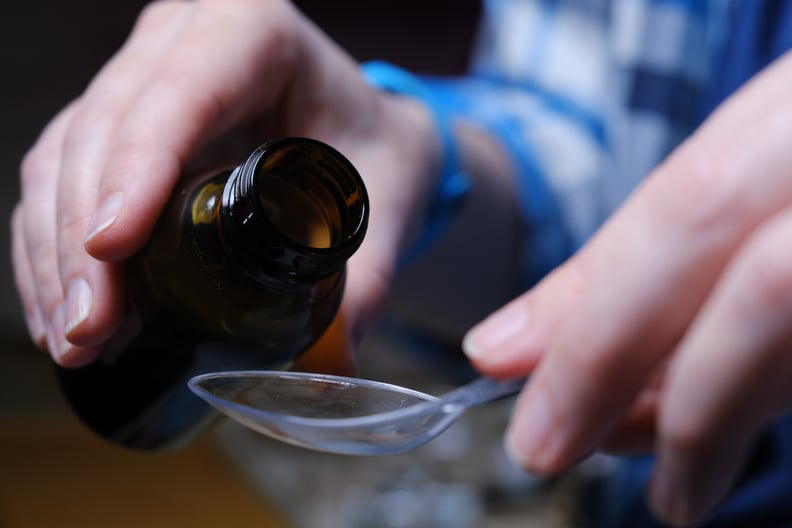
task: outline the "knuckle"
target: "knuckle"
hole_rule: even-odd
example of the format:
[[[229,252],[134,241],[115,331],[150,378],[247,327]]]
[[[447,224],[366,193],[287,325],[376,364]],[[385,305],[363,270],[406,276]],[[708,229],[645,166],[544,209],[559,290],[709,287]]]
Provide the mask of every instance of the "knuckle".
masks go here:
[[[18,202],[14,207],[11,214],[9,223],[12,240],[18,240],[21,238],[24,228],[24,212],[22,203]]]
[[[86,137],[86,130],[89,120],[86,114],[85,105],[74,114],[74,116],[64,132],[63,139],[63,143],[64,157],[67,158],[69,154],[79,148],[80,144]]]
[[[569,332],[565,339],[566,364],[564,368],[575,371],[574,379],[580,385],[579,389],[592,395],[608,395],[614,399],[619,399],[620,395],[627,389],[626,385],[628,380],[622,379],[622,370],[614,364],[612,352],[603,347],[599,337],[591,326],[587,326],[583,329],[576,329]]]
[[[34,268],[42,270],[42,272],[36,275],[45,279],[49,275],[43,272],[45,267],[55,261],[55,255],[56,253],[54,245],[46,244],[43,240],[33,239],[27,245],[27,251]]]
[[[183,0],[159,0],[150,3],[143,7],[139,15],[134,28],[133,32],[144,32],[155,31],[165,25],[170,23],[177,11],[185,8],[190,4]]]
[[[37,285],[36,289],[39,299],[39,303],[46,315],[50,316],[63,299],[63,290],[57,269],[51,269],[51,264],[54,260],[52,257],[54,250],[40,247],[31,249],[30,257],[30,263],[32,274]]]
[[[744,255],[743,263],[750,287],[750,291],[755,298],[759,307],[763,307],[771,310],[789,308],[792,303],[792,252],[788,251],[788,246],[782,243],[774,237],[760,235],[753,242]]]
[[[591,385],[585,389],[592,394],[612,394],[615,398],[632,388],[623,377],[624,362],[619,360],[624,356],[624,348],[614,334],[612,325],[602,324],[602,316],[592,309],[588,301],[592,294],[589,290],[592,280],[591,265],[588,254],[569,261],[551,275],[548,280],[556,284],[549,290],[554,294],[554,298],[541,300],[542,306],[553,306],[552,311],[558,314],[549,323],[558,337],[557,350],[562,351],[564,355],[565,369],[572,369],[577,373],[576,378],[580,384]],[[532,306],[530,310],[536,313],[537,307]]]
[[[59,213],[57,221],[57,233],[60,240],[68,242],[60,244],[60,254],[67,250],[73,251],[73,246],[79,247],[79,242],[73,244],[67,241],[78,241],[82,239],[86,235],[85,231],[88,219],[85,208],[80,211],[75,211],[71,209],[59,208]]]
[[[52,153],[38,143],[28,151],[22,159],[20,166],[20,181],[23,194],[28,190],[48,171],[53,169],[53,164]]]
[[[118,124],[122,117],[118,111],[116,98],[107,93],[98,95],[94,92],[90,97],[86,97],[75,110],[72,117],[65,130],[63,140],[63,148],[64,152],[80,151],[82,146],[88,141],[102,134],[111,134]]]
[[[23,274],[23,270],[27,269],[29,265],[23,236],[24,232],[23,219],[23,212],[21,206],[17,205],[12,213],[10,225],[11,247],[10,249],[12,265],[16,279],[20,279]],[[21,285],[21,279],[16,282]]]
[[[569,298],[553,300],[561,304],[558,311],[562,318],[572,315],[573,321],[561,335],[564,347],[575,368],[597,379],[606,379],[613,376],[613,356],[616,352],[611,345],[606,325],[598,325],[597,314],[588,313],[586,300],[591,296],[587,289],[591,282],[591,275],[587,269],[585,259],[577,259],[564,264],[562,273],[552,276],[550,280],[563,281],[563,293]]]
[[[41,190],[43,182],[56,177],[60,168],[61,156],[64,138],[64,126],[69,124],[75,112],[80,105],[81,97],[68,104],[45,128],[36,142],[23,156],[19,166],[21,190],[23,195],[32,190]]]
[[[593,410],[592,416],[597,415],[601,416],[626,413],[631,403],[639,392],[645,380],[645,376],[639,365],[634,363],[634,359],[628,359],[640,354],[630,354],[628,349],[613,347],[603,347],[592,332],[585,333],[577,332],[573,347],[569,349],[563,369],[565,378],[575,384],[574,388],[566,387],[578,395],[578,404]]]
[[[743,224],[752,216],[750,194],[740,186],[741,179],[734,175],[734,170],[726,154],[704,152],[695,145],[685,144],[670,159],[659,168],[653,176],[653,184],[660,187],[658,191],[658,217],[675,223],[686,231],[696,235],[712,232],[731,231]]]
[[[704,421],[684,420],[685,421],[676,420],[666,420],[661,422],[660,430],[659,434],[664,444],[668,446],[672,451],[685,456],[694,456],[706,449],[710,443]]]

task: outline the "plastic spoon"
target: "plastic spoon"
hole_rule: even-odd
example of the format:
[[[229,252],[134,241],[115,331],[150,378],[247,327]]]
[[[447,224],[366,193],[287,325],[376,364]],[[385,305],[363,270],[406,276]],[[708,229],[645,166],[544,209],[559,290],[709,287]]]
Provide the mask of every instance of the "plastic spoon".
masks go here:
[[[316,450],[349,455],[384,455],[406,452],[431,440],[447,428],[468,408],[514,394],[520,390],[527,379],[498,380],[487,378],[479,378],[442,396],[437,397],[392,384],[356,378],[307,373],[279,371],[237,371],[209,373],[197,376],[189,381],[189,388],[223,414],[260,433],[291,444]]]

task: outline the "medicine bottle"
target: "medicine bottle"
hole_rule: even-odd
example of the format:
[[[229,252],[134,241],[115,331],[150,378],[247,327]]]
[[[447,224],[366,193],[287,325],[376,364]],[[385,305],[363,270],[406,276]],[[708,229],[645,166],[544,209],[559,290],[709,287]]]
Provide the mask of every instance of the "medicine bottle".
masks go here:
[[[286,368],[322,334],[337,312],[343,291],[346,261],[361,244],[367,226],[369,207],[365,187],[357,171],[342,154],[322,142],[305,138],[283,138],[263,144],[240,166],[196,173],[180,180],[147,245],[127,263],[128,316],[94,363],[79,369],[58,368],[57,375],[67,400],[85,424],[105,438],[125,446],[146,450],[169,449],[188,442],[216,418],[215,412],[188,390],[186,383],[191,376],[209,371]]]

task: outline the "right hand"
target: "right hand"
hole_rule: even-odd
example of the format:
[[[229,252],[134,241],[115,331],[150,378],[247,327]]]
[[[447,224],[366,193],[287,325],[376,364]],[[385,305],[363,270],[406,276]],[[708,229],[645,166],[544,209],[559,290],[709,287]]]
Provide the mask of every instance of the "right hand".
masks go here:
[[[792,78],[792,52],[785,53],[734,93],[679,147],[651,175],[581,250],[528,292],[488,317],[468,334],[464,346],[478,369],[488,376],[532,376],[517,402],[507,434],[508,450],[520,464],[536,474],[549,475],[563,470],[597,449],[652,452],[656,454],[648,494],[653,509],[665,522],[688,526],[708,516],[745,476],[758,441],[775,421],[792,413],[790,374],[792,370],[792,194],[792,102],[788,94]]]
[[[215,150],[207,147],[232,144],[248,151],[272,136],[301,135],[326,141],[348,156],[366,180],[372,208],[368,238],[350,263],[343,310],[352,339],[372,324],[381,308],[399,251],[417,227],[409,211],[424,208],[439,150],[428,115],[419,103],[385,95],[364,83],[357,65],[286,1],[277,0],[160,1],[146,7],[128,41],[92,81],[84,93],[53,118],[22,163],[22,196],[12,218],[12,257],[16,281],[32,338],[62,366],[73,367],[92,361],[122,320],[124,305],[123,261],[144,245],[178,177],[198,155]]]

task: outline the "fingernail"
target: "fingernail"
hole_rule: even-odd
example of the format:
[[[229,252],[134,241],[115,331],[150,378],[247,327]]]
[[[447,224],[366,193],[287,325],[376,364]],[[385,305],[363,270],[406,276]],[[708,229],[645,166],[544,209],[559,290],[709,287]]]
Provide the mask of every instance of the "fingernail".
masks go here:
[[[72,330],[86,320],[91,310],[93,298],[92,290],[88,282],[83,277],[78,277],[71,282],[67,291],[66,304],[66,308],[64,332],[67,338]]]
[[[55,328],[54,324],[50,324],[46,329],[45,340],[46,338],[46,347],[50,354],[53,358],[57,359],[59,350],[59,345],[55,333]]]
[[[89,241],[99,234],[103,232],[113,224],[117,218],[123,206],[123,198],[120,192],[114,192],[106,198],[97,210],[89,225],[88,234],[86,237],[86,242]]]
[[[463,350],[468,357],[476,359],[486,356],[509,344],[524,330],[527,324],[527,310],[522,302],[514,302],[495,313],[474,327],[468,332],[463,341]]]
[[[54,309],[51,319],[51,323],[47,332],[47,342],[50,353],[56,360],[61,360],[59,359],[73,347],[65,338],[65,335],[62,333],[65,326],[65,303],[62,303]]]
[[[691,493],[687,492],[683,482],[674,483],[662,470],[655,473],[649,485],[649,502],[652,509],[658,517],[677,526],[689,525],[693,509]]]
[[[543,390],[535,390],[529,397],[526,406],[518,410],[518,416],[508,431],[506,437],[506,450],[511,459],[531,472],[542,474],[550,470],[559,446],[549,442],[555,423],[555,418],[547,396]]]
[[[666,521],[678,524],[680,524],[685,517],[686,507],[681,503],[677,494],[673,493],[667,479],[661,477],[659,478],[653,478],[650,487],[650,502],[652,509],[656,515]]]
[[[27,313],[26,320],[29,332],[36,346],[43,347],[46,343],[47,338],[43,315],[39,306],[36,305]]]

